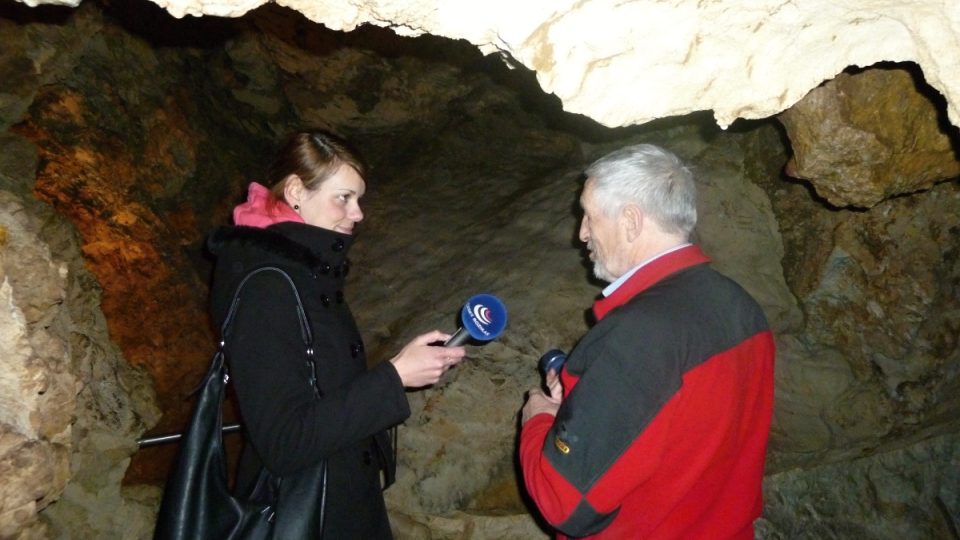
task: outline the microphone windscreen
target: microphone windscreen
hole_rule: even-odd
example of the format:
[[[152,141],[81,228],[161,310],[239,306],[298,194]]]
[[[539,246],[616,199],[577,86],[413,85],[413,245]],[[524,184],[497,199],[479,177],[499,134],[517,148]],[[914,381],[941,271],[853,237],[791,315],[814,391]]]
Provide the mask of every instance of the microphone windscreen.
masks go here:
[[[505,306],[497,297],[490,294],[477,294],[466,302],[461,311],[461,318],[463,326],[470,336],[479,341],[490,341],[500,336],[507,324],[507,314]]]

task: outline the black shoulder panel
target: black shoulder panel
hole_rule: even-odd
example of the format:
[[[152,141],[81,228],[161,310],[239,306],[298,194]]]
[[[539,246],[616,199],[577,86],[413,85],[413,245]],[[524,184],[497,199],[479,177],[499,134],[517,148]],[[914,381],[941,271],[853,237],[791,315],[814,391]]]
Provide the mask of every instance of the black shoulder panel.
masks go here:
[[[574,537],[582,537],[598,533],[607,527],[615,518],[619,514],[619,509],[606,514],[599,514],[588,502],[584,500],[577,507],[569,518],[556,528],[567,535]]]

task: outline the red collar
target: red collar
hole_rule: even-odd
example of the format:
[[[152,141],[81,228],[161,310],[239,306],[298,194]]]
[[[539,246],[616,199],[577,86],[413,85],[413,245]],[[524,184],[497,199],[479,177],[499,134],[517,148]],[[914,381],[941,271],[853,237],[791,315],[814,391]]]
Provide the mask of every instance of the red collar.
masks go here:
[[[609,296],[596,301],[593,307],[594,313],[598,321],[615,308],[624,304],[635,296],[666,277],[682,269],[711,261],[696,245],[691,245],[662,256],[643,266]]]

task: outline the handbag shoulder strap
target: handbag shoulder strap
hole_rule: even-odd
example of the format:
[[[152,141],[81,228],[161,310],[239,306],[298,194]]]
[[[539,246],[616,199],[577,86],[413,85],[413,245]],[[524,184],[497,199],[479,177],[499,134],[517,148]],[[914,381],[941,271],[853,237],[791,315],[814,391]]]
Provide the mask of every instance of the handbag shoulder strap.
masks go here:
[[[241,293],[244,287],[251,278],[264,272],[278,272],[290,286],[296,302],[296,307],[301,337],[305,347],[310,373],[309,383],[319,397],[321,393],[317,379],[316,367],[314,358],[313,337],[310,322],[296,285],[290,275],[284,270],[275,266],[264,266],[255,269],[250,272],[241,280],[236,289],[228,311],[221,326],[220,335],[219,350],[223,351],[227,338],[232,327],[233,320],[239,307]]]
[[[229,309],[221,327],[221,341],[225,340],[228,335],[239,304],[241,291],[248,281],[256,275],[265,272],[273,271],[279,273],[286,281],[290,285],[296,301],[297,314],[299,320],[301,335],[305,345],[311,347],[313,342],[312,334],[308,318],[303,306],[297,287],[288,273],[279,267],[271,266],[265,266],[254,269],[243,278],[238,285],[230,305]]]

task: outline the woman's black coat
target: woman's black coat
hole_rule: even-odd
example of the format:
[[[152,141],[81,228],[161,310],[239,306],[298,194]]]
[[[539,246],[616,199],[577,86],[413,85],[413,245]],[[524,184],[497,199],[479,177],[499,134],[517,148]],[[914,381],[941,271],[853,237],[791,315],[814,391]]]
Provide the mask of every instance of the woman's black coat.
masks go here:
[[[346,256],[352,237],[305,224],[284,221],[263,229],[238,226],[216,230],[207,245],[217,258],[211,293],[211,308],[214,324],[221,325],[238,283],[253,269],[276,265],[293,277],[313,330],[319,399],[309,384],[310,373],[299,328],[295,299],[289,285],[278,272],[262,272],[253,277],[244,287],[225,349],[246,435],[246,443],[239,467],[236,492],[243,493],[255,478],[262,462],[272,474],[290,479],[309,470],[321,460],[328,460],[325,539],[390,538],[389,524],[382,495],[380,470],[392,456],[384,430],[403,421],[409,414],[409,407],[400,378],[390,362],[381,362],[368,371],[361,337],[343,294],[344,278],[349,268]]]

